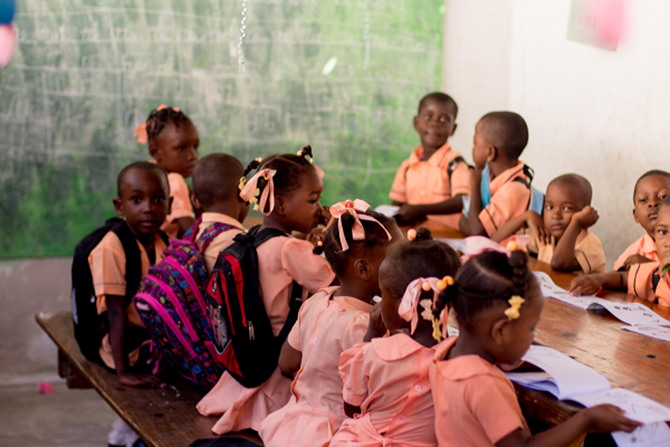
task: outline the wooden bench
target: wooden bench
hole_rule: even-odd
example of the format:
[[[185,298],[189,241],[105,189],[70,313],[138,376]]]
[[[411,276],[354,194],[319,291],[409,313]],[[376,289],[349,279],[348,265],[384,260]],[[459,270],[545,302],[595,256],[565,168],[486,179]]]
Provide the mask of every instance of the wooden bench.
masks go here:
[[[68,312],[61,313],[40,313],[36,315],[36,321],[55,343],[59,351],[59,375],[66,378],[69,388],[93,387],[111,407],[148,445],[156,447],[184,447],[198,439],[217,437],[210,429],[218,418],[201,416],[194,407],[204,393],[191,387],[187,383],[169,384],[162,388],[133,388],[119,384],[115,375],[98,364],[86,360],[81,353],[74,337],[72,315]],[[251,430],[230,434],[263,445],[257,434]]]

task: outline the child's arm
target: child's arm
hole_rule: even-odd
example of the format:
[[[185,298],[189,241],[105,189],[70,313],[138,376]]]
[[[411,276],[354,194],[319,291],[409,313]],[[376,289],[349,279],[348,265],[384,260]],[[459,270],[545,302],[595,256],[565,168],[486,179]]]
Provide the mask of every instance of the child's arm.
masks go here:
[[[350,404],[346,402],[344,402],[344,411],[347,416],[353,419],[356,414],[361,414],[361,409],[359,406],[355,406]]]
[[[109,331],[109,335],[113,358],[119,382],[125,385],[138,387],[149,386],[156,386],[160,385],[160,380],[156,376],[149,374],[143,374],[131,373],[128,362],[128,356],[125,345],[125,336],[128,323],[126,311],[126,301],[125,297],[116,295],[106,295],[108,309]]]
[[[300,368],[302,359],[302,355],[301,351],[297,350],[290,345],[286,339],[282,347],[279,359],[279,367],[283,375],[290,378],[294,378],[296,373]]]
[[[457,213],[462,210],[462,199],[465,194],[459,194],[441,202],[430,204],[420,204],[414,205],[404,204],[400,204],[400,208],[396,216],[399,221],[408,223],[413,222],[426,215],[441,215]]]
[[[596,223],[599,217],[595,209],[587,205],[581,210],[573,215],[571,220],[556,246],[551,262],[551,267],[556,270],[570,271],[581,270],[581,267],[575,256],[575,243],[581,231],[590,227]]]
[[[632,433],[642,423],[626,418],[623,414],[623,410],[612,405],[598,405],[581,411],[563,423],[548,430],[528,438],[521,429],[517,430],[497,442],[495,447],[565,447],[582,435],[588,432],[608,433],[621,430]]]
[[[530,228],[532,234],[538,238],[542,243],[548,243],[549,235],[546,230],[541,216],[531,209],[522,214],[505,222],[496,232],[491,235],[491,239],[497,242],[500,242],[516,233],[520,229],[524,227]]]
[[[576,277],[571,281],[569,292],[573,295],[591,295],[596,293],[602,288],[617,290],[627,290],[628,272],[624,272],[612,272],[588,274],[583,274]]]
[[[480,220],[479,215],[482,210],[481,201],[481,185],[482,169],[475,167],[471,173],[470,204],[469,212],[467,217],[464,215],[460,217],[459,226],[460,231],[466,235],[487,235],[486,230]]]
[[[385,327],[382,319],[381,308],[381,302],[374,305],[370,312],[370,316],[367,330],[364,336],[363,341],[368,342],[374,338],[381,337],[387,332],[387,328]]]

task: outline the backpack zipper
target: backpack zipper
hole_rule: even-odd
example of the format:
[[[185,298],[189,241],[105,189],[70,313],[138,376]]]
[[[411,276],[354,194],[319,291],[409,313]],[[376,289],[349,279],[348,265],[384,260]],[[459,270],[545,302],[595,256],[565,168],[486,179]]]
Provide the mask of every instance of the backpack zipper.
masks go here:
[[[249,339],[251,340],[255,340],[255,333],[253,324],[250,320],[248,323]]]

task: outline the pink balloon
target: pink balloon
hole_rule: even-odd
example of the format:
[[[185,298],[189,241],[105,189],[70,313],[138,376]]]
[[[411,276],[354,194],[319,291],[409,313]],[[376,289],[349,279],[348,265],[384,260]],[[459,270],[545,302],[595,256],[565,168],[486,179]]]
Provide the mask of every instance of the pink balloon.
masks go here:
[[[13,27],[10,23],[9,25],[0,25],[0,68],[5,66],[9,63],[13,56],[16,44],[16,34]]]

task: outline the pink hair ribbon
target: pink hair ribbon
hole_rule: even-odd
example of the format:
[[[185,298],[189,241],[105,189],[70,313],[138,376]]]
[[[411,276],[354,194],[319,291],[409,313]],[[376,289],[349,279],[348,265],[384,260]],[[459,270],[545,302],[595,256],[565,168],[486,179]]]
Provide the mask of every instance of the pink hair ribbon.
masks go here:
[[[410,323],[410,334],[413,334],[418,323],[419,315],[418,306],[420,303],[423,308],[421,315],[423,319],[432,320],[432,308],[433,302],[440,291],[437,285],[440,279],[433,277],[427,278],[418,278],[412,281],[407,287],[399,305],[398,310],[399,316]],[[431,290],[434,292],[433,300],[419,300],[423,292],[427,292]]]
[[[240,192],[239,196],[244,200],[258,205],[262,214],[269,215],[273,211],[275,203],[273,178],[276,172],[276,170],[266,168],[257,172],[246,184]],[[258,188],[258,180],[261,178],[265,179],[267,183],[261,195]],[[260,195],[260,201],[258,198],[259,193]],[[267,206],[269,200],[269,207]]]
[[[380,226],[385,232],[390,241],[392,237],[388,230],[375,218],[365,214],[360,214],[368,210],[371,206],[366,202],[357,198],[354,201],[348,200],[339,202],[329,207],[329,211],[331,215],[331,219],[326,227],[329,228],[336,219],[337,221],[339,238],[342,251],[348,250],[349,248],[344,231],[341,218],[343,215],[348,213],[354,217],[354,223],[351,230],[353,240],[365,240],[365,232],[362,220],[373,222]]]
[[[147,126],[147,122],[145,121],[138,126],[135,130],[133,135],[136,140],[139,144],[147,144],[148,142]],[[170,107],[164,104],[160,104],[156,109],[158,111],[169,108]],[[179,111],[180,109],[176,107],[171,108],[175,111]]]
[[[494,251],[502,253],[509,257],[510,255],[510,251],[496,242],[484,236],[471,236],[466,238],[465,239],[465,252],[461,258],[461,263],[463,264],[467,261],[485,252]]]

